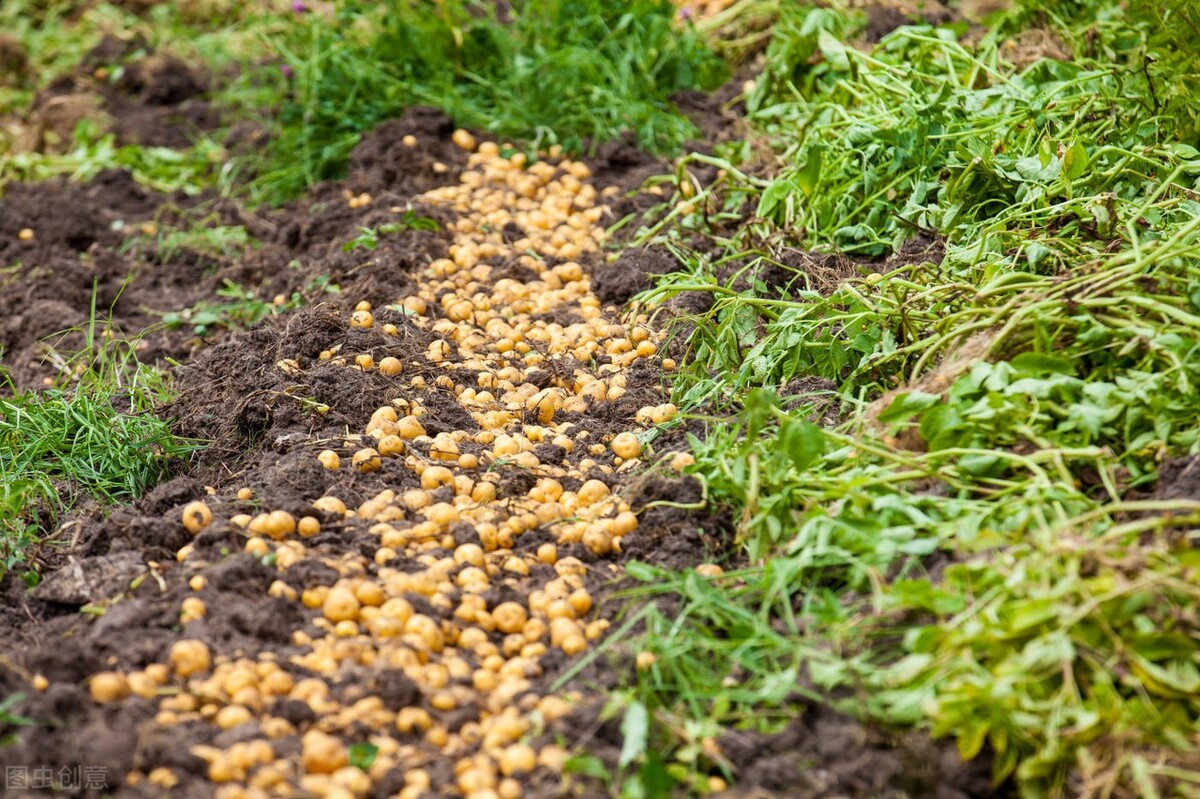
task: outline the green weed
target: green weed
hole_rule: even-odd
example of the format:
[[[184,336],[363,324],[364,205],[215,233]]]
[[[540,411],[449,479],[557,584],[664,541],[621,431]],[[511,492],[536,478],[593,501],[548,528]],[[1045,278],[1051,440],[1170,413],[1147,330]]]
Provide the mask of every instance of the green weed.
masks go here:
[[[364,227],[359,227],[359,235],[343,244],[343,252],[351,252],[361,248],[373,251],[377,248],[381,236],[387,236],[406,230],[431,230],[435,231],[439,229],[438,223],[430,217],[420,216],[411,208],[404,212],[399,222],[387,223],[374,228]]]
[[[714,302],[689,335],[693,362],[675,384],[679,404],[732,413],[712,419],[693,470],[713,499],[738,509],[738,537],[754,565],[720,581],[633,568],[650,596],[664,591],[683,598],[681,612],[636,643],[660,655],[655,671],[642,675],[639,698],[691,718],[753,725],[785,700],[801,676],[826,691],[850,691],[845,710],[882,723],[927,725],[936,735],[953,735],[966,759],[990,748],[997,780],[1013,778],[1024,796],[1143,794],[1200,783],[1194,755],[1200,663],[1190,543],[1200,522],[1200,499],[1160,497],[1154,489],[1164,463],[1200,454],[1200,211],[1195,119],[1195,11],[1190,5],[1133,3],[1123,18],[1110,3],[1022,5],[972,48],[947,29],[901,28],[869,53],[846,46],[855,23],[830,9],[782,8],[766,64],[749,100],[751,122],[773,150],[771,169],[747,163],[748,144],[683,160],[676,181],[691,184],[638,239],[675,248],[683,267],[644,298],[657,301],[685,291],[709,293]],[[1092,46],[1071,62],[1044,60],[1019,68],[1006,61],[1005,36],[1033,21],[1061,26],[1064,39]],[[885,267],[880,258],[916,238],[944,241],[945,257]],[[719,165],[724,175],[708,187],[691,181],[691,165]],[[801,391],[782,408],[782,387],[835,384],[835,395]],[[849,253],[838,270],[822,274],[821,253]],[[740,675],[736,689],[714,689],[712,679],[721,672]],[[782,286],[756,277],[764,266],[790,274]],[[701,233],[716,249],[694,252],[682,243]],[[1151,65],[1192,58],[1172,73]],[[1151,26],[1166,14],[1175,22],[1166,33]],[[797,250],[817,252],[787,271]],[[748,204],[756,218],[734,223]]]
[[[255,291],[227,279],[215,292],[220,301],[203,301],[191,307],[177,311],[155,312],[162,317],[163,324],[170,328],[177,328],[189,325],[197,336],[206,336],[216,327],[231,329],[247,329],[267,318],[302,307],[315,296],[340,293],[341,288],[326,275],[318,275],[309,281],[303,289],[268,301],[261,299]]]
[[[158,3],[140,17],[115,2],[88,3],[82,10],[74,3],[41,3],[30,0],[13,0],[0,7],[0,29],[17,41],[27,61],[21,73],[0,77],[0,112],[18,116],[30,111],[37,91],[58,80],[70,77],[117,86],[131,64],[151,52],[172,54],[189,64],[211,86],[206,98],[221,115],[222,129],[200,134],[193,146],[180,151],[135,145],[117,145],[114,138],[85,123],[68,142],[65,154],[16,151],[0,131],[0,185],[11,180],[42,180],[59,175],[85,181],[108,167],[129,170],[139,182],[160,191],[194,194],[207,187],[218,186],[225,195],[235,191],[241,165],[221,145],[228,128],[245,119],[257,123],[281,106],[287,82],[276,64],[262,62],[262,40],[295,23],[295,14],[275,12],[270,4],[222,2],[202,4]],[[86,55],[107,35],[125,42],[145,42],[90,72],[81,67]],[[210,16],[196,13],[202,6],[211,10]]]
[[[188,251],[226,262],[243,257],[260,244],[249,233],[244,226],[231,226],[216,224],[219,220],[214,216],[207,216],[186,229],[174,229],[170,228],[158,230],[153,237],[155,249],[154,258],[161,263],[169,263],[182,251]]]
[[[298,292],[280,304],[263,300],[252,290],[226,279],[221,288],[216,289],[216,296],[221,299],[215,302],[204,301],[193,306],[179,311],[161,313],[163,324],[170,328],[177,328],[190,325],[197,336],[207,335],[215,326],[231,329],[243,329],[251,327],[269,316],[285,312],[301,306],[304,301]]]
[[[128,171],[139,183],[160,192],[181,191],[192,196],[221,178],[217,165],[224,156],[224,151],[212,140],[203,140],[190,150],[181,151],[163,147],[117,146],[113,134],[97,135],[89,122],[83,121],[75,133],[75,148],[63,154],[24,152],[0,156],[0,187],[12,181],[35,182],[61,176],[76,181],[88,181],[106,169],[122,169]]]

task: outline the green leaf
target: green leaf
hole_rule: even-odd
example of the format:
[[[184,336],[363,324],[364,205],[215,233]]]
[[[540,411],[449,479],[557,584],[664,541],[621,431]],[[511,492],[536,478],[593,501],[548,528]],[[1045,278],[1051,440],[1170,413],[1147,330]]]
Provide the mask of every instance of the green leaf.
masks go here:
[[[1180,633],[1156,632],[1133,636],[1128,642],[1131,649],[1144,658],[1151,661],[1157,661],[1175,658],[1182,659],[1189,659],[1197,655],[1197,644],[1191,637]]]
[[[368,742],[361,742],[353,745],[349,748],[349,762],[350,766],[366,771],[373,765],[379,750],[378,746]]]
[[[827,437],[821,428],[805,420],[789,419],[781,427],[778,438],[780,447],[787,453],[796,469],[802,471],[806,470],[825,453]]]
[[[198,327],[207,327],[216,324],[222,320],[222,313],[218,310],[214,308],[205,308],[191,315],[191,322]]]
[[[942,404],[930,408],[923,414],[919,428],[921,436],[931,451],[935,451],[953,447],[958,444],[964,433],[961,414],[957,406],[946,404]]]
[[[846,46],[827,30],[823,29],[818,32],[818,46],[826,61],[835,69],[839,71],[848,71],[850,67]]]
[[[960,727],[960,731],[957,738],[957,747],[961,758],[964,762],[972,759],[979,754],[986,740],[989,728],[986,722],[976,719],[965,721],[964,725]]]
[[[978,477],[987,475],[1007,462],[1001,456],[987,453],[977,453],[962,456],[958,461],[959,468],[967,474]]]
[[[776,179],[764,190],[759,200],[756,215],[763,218],[772,219],[781,224],[786,224],[791,215],[794,202],[797,192],[802,191],[798,181],[794,176],[790,179]]]
[[[1137,677],[1140,687],[1160,697],[1177,698],[1193,697],[1200,692],[1200,672],[1194,663],[1177,660],[1167,661],[1162,665],[1154,663],[1138,654],[1131,654],[1128,659],[1132,674]]]
[[[916,391],[911,392],[904,392],[896,396],[892,403],[878,416],[878,420],[885,424],[889,424],[903,422],[933,406],[942,401],[939,395]]]
[[[1026,259],[1031,267],[1035,268],[1048,257],[1054,253],[1051,249],[1040,243],[1035,241],[1029,243],[1026,248],[1025,253]]]
[[[1076,180],[1085,174],[1089,164],[1089,157],[1087,151],[1082,142],[1076,140],[1072,146],[1066,150],[1063,156],[1063,167],[1064,173],[1069,180]]]
[[[1013,367],[1020,371],[1035,375],[1052,374],[1075,375],[1075,365],[1073,361],[1064,357],[1046,353],[1026,352],[1014,357],[1010,362]]]
[[[643,582],[657,582],[662,580],[667,575],[663,570],[643,562],[633,561],[626,565],[626,574],[636,580]]]
[[[582,775],[605,781],[610,781],[610,774],[602,761],[597,756],[586,754],[571,756],[563,763],[563,769],[565,773]]]
[[[811,198],[815,192],[820,182],[824,157],[823,147],[818,146],[811,148],[804,163],[795,173],[792,178],[795,184],[803,192],[805,196]]]
[[[911,580],[898,580],[890,587],[889,598],[903,607],[924,610],[944,615],[960,612],[965,606],[965,601],[962,596],[954,592],[945,590],[934,585],[928,579],[913,579]]]
[[[1006,620],[1005,629],[1011,633],[1022,633],[1039,626],[1056,618],[1059,614],[1062,607],[1058,599],[1054,597],[1040,597],[1017,600],[1007,604],[1001,611],[1001,616]]]
[[[649,713],[644,704],[635,700],[627,706],[621,728],[622,734],[624,739],[618,762],[619,768],[624,768],[631,764],[645,753],[648,739],[649,725]]]
[[[1034,675],[1044,671],[1061,673],[1063,669],[1068,667],[1076,659],[1076,650],[1069,637],[1064,631],[1059,630],[1032,640],[1022,650],[1019,661],[1022,674]]]
[[[669,795],[669,791],[679,780],[671,773],[671,769],[682,770],[681,778],[686,779],[686,769],[683,764],[675,763],[669,768],[656,752],[647,752],[645,761],[637,771],[625,780],[620,794],[623,799],[655,799]]]
[[[809,676],[815,685],[822,688],[829,689],[846,684],[850,675],[847,665],[844,661],[834,658],[827,659],[813,658],[806,662]]]

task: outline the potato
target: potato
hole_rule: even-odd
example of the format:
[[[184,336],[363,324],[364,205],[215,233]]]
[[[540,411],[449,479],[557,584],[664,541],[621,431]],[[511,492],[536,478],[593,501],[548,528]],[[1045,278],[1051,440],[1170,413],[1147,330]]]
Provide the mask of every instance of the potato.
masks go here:
[[[185,529],[193,535],[197,534],[207,527],[212,521],[212,512],[205,503],[200,501],[193,501],[184,506],[182,513],[182,522]]]
[[[207,645],[201,641],[190,639],[185,639],[176,642],[172,647],[169,654],[168,661],[172,668],[179,677],[186,678],[193,675],[208,671],[211,666],[211,654]]]
[[[352,464],[355,470],[363,473],[367,473],[377,471],[381,468],[381,460],[380,453],[376,450],[372,448],[362,448],[355,452],[352,458]]]
[[[612,450],[617,456],[626,460],[634,459],[640,456],[642,451],[642,446],[640,441],[634,433],[626,432],[622,432],[613,438],[610,446]]]
[[[93,700],[99,703],[106,703],[122,699],[130,695],[131,689],[128,680],[125,675],[119,672],[101,672],[94,675],[89,682],[89,692]]]

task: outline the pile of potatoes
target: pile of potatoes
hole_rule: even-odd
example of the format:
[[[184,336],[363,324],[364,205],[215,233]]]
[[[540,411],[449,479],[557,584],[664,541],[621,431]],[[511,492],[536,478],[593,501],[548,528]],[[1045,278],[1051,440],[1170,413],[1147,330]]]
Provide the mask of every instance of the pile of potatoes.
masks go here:
[[[524,779],[538,770],[560,771],[568,753],[555,744],[534,746],[540,732],[571,711],[573,697],[543,693],[544,657],[581,656],[609,627],[595,612],[589,559],[611,555],[638,527],[638,516],[609,486],[646,457],[643,429],[672,420],[678,410],[668,402],[642,407],[622,428],[601,433],[576,421],[598,402],[619,400],[628,390],[628,369],[642,359],[657,359],[661,339],[642,314],[622,321],[600,305],[580,260],[599,262],[608,191],[597,191],[587,166],[552,151],[537,161],[459,130],[453,140],[471,154],[458,183],[430,192],[420,200],[458,213],[452,245],[425,268],[413,294],[395,299],[416,325],[433,334],[433,344],[409,361],[397,351],[350,353],[333,341],[319,359],[351,369],[376,371],[395,382],[395,397],[338,442],[314,442],[312,457],[325,469],[351,476],[407,474],[357,504],[331,494],[311,498],[311,512],[299,513],[259,506],[249,488],[236,494],[249,511],[216,521],[208,502],[183,507],[179,523],[196,536],[220,521],[240,537],[244,551],[269,560],[282,573],[313,557],[336,570],[337,580],[299,590],[279,579],[268,592],[307,609],[312,622],[292,633],[292,653],[221,654],[199,639],[176,641],[163,662],[132,673],[107,672],[93,676],[89,688],[95,702],[119,701],[131,695],[158,700],[157,725],[211,725],[214,731],[243,730],[231,747],[194,746],[219,797],[363,797],[397,768],[404,772],[399,798],[448,793],[476,799],[516,799],[524,794]],[[184,634],[210,613],[205,565],[190,544],[178,552],[192,592],[180,605]],[[428,393],[451,392],[479,429],[428,433]],[[401,671],[418,697],[409,707],[392,707],[368,690],[371,673]],[[336,551],[336,532],[351,525],[370,532],[373,552]],[[128,776],[166,790],[184,778],[167,767]],[[375,309],[361,301],[346,317],[347,328],[375,328]],[[535,277],[527,281],[492,277],[496,259],[509,259]],[[429,764],[440,757],[453,760],[453,785],[435,785]],[[298,726],[279,711],[285,702],[302,702],[315,720]],[[514,469],[531,476],[530,489],[513,496],[501,483]],[[278,367],[302,375],[301,363],[285,358]],[[689,456],[679,454],[671,465],[683,469]],[[380,325],[384,334],[399,335],[395,325]],[[536,544],[521,545],[536,530]]]

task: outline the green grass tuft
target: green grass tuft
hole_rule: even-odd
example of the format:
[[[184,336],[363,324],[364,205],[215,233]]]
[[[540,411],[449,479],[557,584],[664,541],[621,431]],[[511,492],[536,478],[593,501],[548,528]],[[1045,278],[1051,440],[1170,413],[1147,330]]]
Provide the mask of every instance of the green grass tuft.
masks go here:
[[[39,392],[24,391],[0,398],[0,576],[14,569],[25,571],[27,579],[37,581],[29,549],[52,540],[59,517],[86,495],[104,504],[135,499],[167,475],[174,461],[190,452],[196,445],[172,435],[168,421],[155,415],[171,397],[170,387],[161,373],[136,361],[133,341],[108,337],[93,313],[93,321],[85,330],[85,349],[63,363],[63,373],[69,376],[67,384]]]

